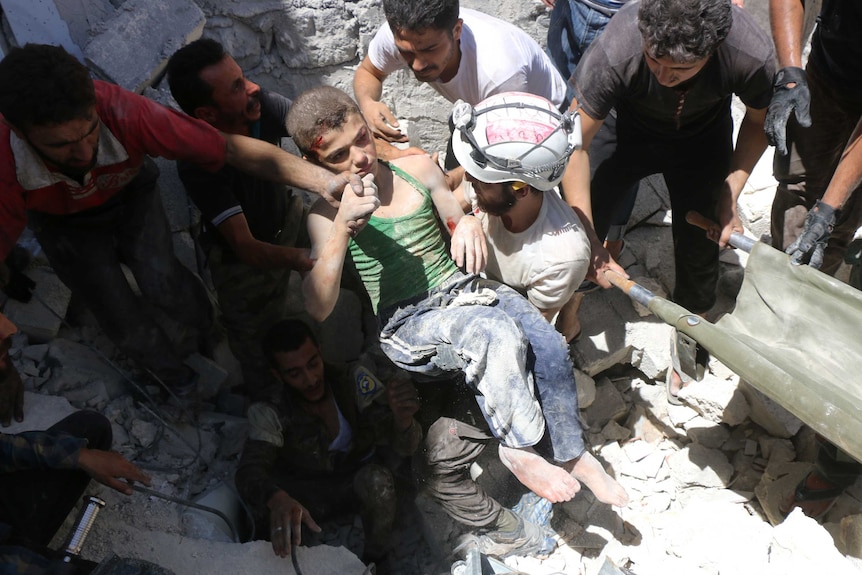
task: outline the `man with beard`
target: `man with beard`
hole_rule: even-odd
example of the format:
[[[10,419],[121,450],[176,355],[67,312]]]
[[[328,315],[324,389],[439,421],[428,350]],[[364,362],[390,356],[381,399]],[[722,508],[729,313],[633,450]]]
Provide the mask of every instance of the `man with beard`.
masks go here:
[[[252,401],[275,401],[280,386],[272,376],[261,350],[260,342],[268,326],[281,319],[302,313],[299,294],[289,295],[289,279],[292,270],[305,271],[311,268],[302,198],[281,184],[264,180],[230,166],[211,172],[192,162],[178,161],[179,177],[196,206],[201,210],[204,228],[200,238],[217,292],[223,323],[227,330],[231,349],[241,366],[245,389]],[[286,119],[292,101],[278,94],[264,90],[246,78],[238,64],[215,39],[200,39],[178,50],[168,61],[167,78],[173,97],[187,114],[205,121],[222,132],[252,137],[276,145],[287,136]]]
[[[215,171],[228,164],[273,180],[296,185],[328,195],[342,190],[347,181],[270,145],[243,136],[221,133],[211,126],[108,83],[91,80],[87,68],[60,47],[31,44],[11,50],[0,64],[0,260],[8,255],[28,221],[58,276],[92,312],[103,330],[121,350],[157,376],[179,396],[194,391],[196,377],[149,312],[149,303],[159,308],[177,322],[200,333],[209,329],[212,311],[203,284],[174,256],[170,229],[156,184],[158,170],[148,155],[189,160]],[[127,264],[144,298],[136,296],[120,267]]]
[[[566,83],[537,42],[516,26],[474,10],[459,9],[459,0],[384,0],[383,9],[388,23],[380,28],[368,47],[368,53],[357,70],[354,79],[354,92],[358,103],[374,134],[380,157],[386,159],[398,157],[398,151],[386,142],[406,142],[408,137],[398,129],[398,121],[388,106],[381,101],[383,83],[386,77],[400,68],[409,67],[418,81],[427,83],[450,102],[461,100],[473,105],[492,95],[509,91],[520,91],[540,95],[559,106],[563,103],[566,93]],[[447,169],[456,167],[452,153],[447,153]]]
[[[281,557],[290,557],[291,545],[300,545],[302,524],[314,531],[320,531],[317,522],[353,511],[360,512],[365,536],[364,561],[382,562],[387,552],[396,509],[396,493],[392,472],[383,465],[376,446],[386,443],[399,456],[410,456],[418,446],[423,432],[413,417],[419,407],[416,389],[408,379],[396,376],[387,382],[386,404],[375,402],[363,408],[361,397],[369,392],[351,377],[346,366],[323,363],[320,346],[307,325],[298,320],[285,320],[273,326],[263,338],[263,351],[275,376],[284,384],[284,394],[273,403],[253,403],[248,412],[250,429],[236,475],[236,483],[241,495],[252,509],[260,536],[271,540],[274,552]]]
[[[570,153],[580,146],[580,131],[576,116],[570,119],[575,125],[568,138],[561,133],[549,138],[560,124],[561,115],[550,102],[541,97],[518,93],[505,93],[483,100],[471,112],[469,104],[458,103],[453,114],[456,129],[453,139],[454,153],[465,170],[466,182],[455,192],[465,209],[470,209],[481,222],[487,237],[488,257],[485,275],[520,291],[570,341],[581,331],[576,312],[580,298],[574,292],[585,277],[590,261],[590,243],[577,215],[561,198],[556,186],[563,173]],[[545,164],[557,164],[556,176],[550,179],[539,177],[530,169]],[[518,163],[495,161],[500,156],[519,159]]]

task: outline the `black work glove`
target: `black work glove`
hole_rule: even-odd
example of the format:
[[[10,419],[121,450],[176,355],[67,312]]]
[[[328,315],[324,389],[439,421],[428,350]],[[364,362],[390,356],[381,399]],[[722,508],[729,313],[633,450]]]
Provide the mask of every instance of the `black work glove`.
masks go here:
[[[826,245],[836,220],[837,210],[818,200],[813,208],[808,213],[803,231],[799,237],[787,248],[786,253],[791,254],[791,264],[798,265],[806,263],[818,270],[823,262]]]
[[[774,145],[780,155],[786,155],[788,151],[786,141],[786,126],[791,113],[795,112],[798,123],[805,128],[811,126],[810,109],[810,93],[807,83],[806,73],[802,68],[794,67],[786,67],[781,69],[776,73],[773,84],[774,92],[766,115],[764,128],[769,144]],[[795,83],[795,87],[787,87],[790,83]]]

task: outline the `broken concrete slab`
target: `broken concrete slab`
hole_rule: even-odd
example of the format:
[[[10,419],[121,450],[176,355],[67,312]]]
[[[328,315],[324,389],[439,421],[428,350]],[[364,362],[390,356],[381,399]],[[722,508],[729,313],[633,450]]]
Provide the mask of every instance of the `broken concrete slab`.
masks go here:
[[[717,449],[721,447],[731,435],[725,426],[721,424],[702,417],[696,417],[684,424],[684,428],[688,437],[694,442],[708,448]]]
[[[682,486],[717,487],[727,487],[733,475],[733,467],[727,459],[723,452],[696,444],[692,444],[667,457],[667,461],[672,473],[673,479]]]
[[[93,381],[100,381],[104,386],[107,400],[116,398],[128,391],[128,384],[124,376],[103,360],[101,356],[88,346],[67,339],[59,338],[50,343],[44,364],[52,369],[52,376],[45,386],[52,393],[57,393],[61,390],[71,390],[79,388]]]
[[[737,388],[737,382],[720,379],[710,374],[706,373],[701,381],[692,381],[685,385],[679,393],[679,398],[698,412],[705,419],[718,423],[723,423],[734,426],[741,424],[748,418],[750,410],[744,396]]]
[[[596,398],[596,382],[591,376],[575,368],[574,373],[577,391],[578,403],[579,409],[585,409],[593,404]]]
[[[795,435],[803,426],[803,422],[779,405],[773,400],[759,391],[741,379],[739,389],[745,397],[750,409],[749,418],[762,427],[771,435],[782,438],[789,438]]]
[[[612,383],[606,378],[601,378],[596,386],[596,399],[589,408],[583,410],[584,417],[589,426],[597,429],[601,429],[610,421],[619,421],[626,417],[629,410],[628,405],[623,396]]]
[[[32,299],[26,303],[11,299],[7,301],[4,310],[5,315],[18,327],[19,332],[26,334],[31,343],[42,343],[50,341],[58,335],[71,298],[71,293],[50,267],[37,266],[28,268],[25,273],[36,283]]]
[[[772,531],[772,541],[769,547],[770,565],[770,573],[810,573],[815,572],[846,575],[859,575],[857,567],[840,553],[828,533],[814,520],[804,515],[801,510],[795,509],[785,520]]]
[[[205,22],[205,16],[199,7],[191,0],[126,0],[109,19],[103,22],[98,31],[83,49],[85,57],[114,82],[127,89],[140,93],[154,81],[163,71],[169,58],[176,50],[201,36]]]

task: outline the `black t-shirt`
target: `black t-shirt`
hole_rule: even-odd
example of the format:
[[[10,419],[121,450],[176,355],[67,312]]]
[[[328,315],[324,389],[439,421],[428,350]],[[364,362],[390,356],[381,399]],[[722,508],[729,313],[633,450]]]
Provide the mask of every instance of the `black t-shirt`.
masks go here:
[[[812,37],[810,61],[829,84],[846,92],[847,96],[862,101],[862,3],[857,0],[824,0],[814,33]]]
[[[177,161],[179,176],[193,202],[200,209],[205,226],[203,241],[207,247],[215,241],[226,247],[226,243],[216,228],[227,219],[240,213],[245,214],[253,238],[270,243],[275,243],[285,217],[286,206],[293,193],[290,189],[280,184],[262,180],[227,165],[215,173],[208,172],[189,162]],[[287,137],[286,118],[292,102],[278,94],[261,90],[261,118],[252,128],[252,136],[275,145],[280,145],[282,137]]]
[[[772,94],[772,81],[775,70],[773,45],[771,39],[744,10],[733,7],[733,24],[728,35],[700,72],[681,87],[663,87],[649,70],[643,52],[643,39],[638,27],[639,2],[629,2],[611,19],[604,31],[591,45],[580,62],[572,78],[576,98],[587,114],[596,119],[604,119],[612,108],[616,108],[620,122],[630,121],[643,130],[661,137],[682,138],[696,135],[707,129],[719,118],[728,115],[731,94],[736,94],[746,105],[756,109],[767,108]]]

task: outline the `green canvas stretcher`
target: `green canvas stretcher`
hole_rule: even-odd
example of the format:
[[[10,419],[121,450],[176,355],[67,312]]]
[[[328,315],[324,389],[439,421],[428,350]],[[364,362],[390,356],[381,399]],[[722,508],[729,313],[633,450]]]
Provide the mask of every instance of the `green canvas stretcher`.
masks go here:
[[[730,243],[744,248],[751,246],[743,283],[734,311],[713,324],[681,307],[618,275],[609,273],[608,279],[632,298],[644,305],[661,320],[688,335],[744,380],[779,404],[817,432],[858,460],[862,461],[862,327],[862,292],[806,265],[792,266],[787,255],[767,245],[737,236]]]

